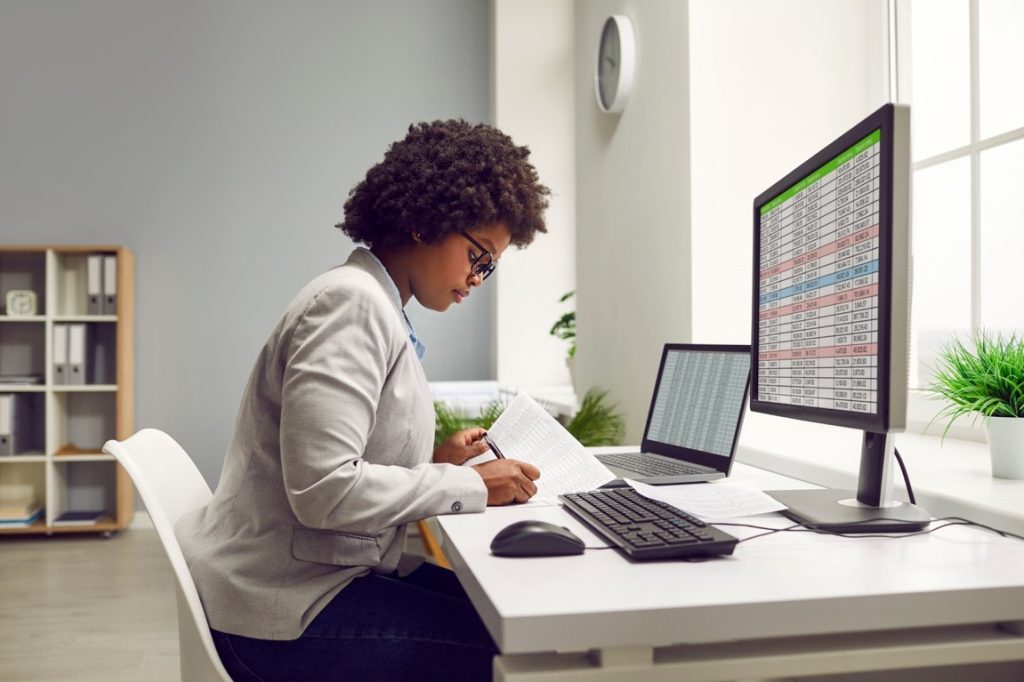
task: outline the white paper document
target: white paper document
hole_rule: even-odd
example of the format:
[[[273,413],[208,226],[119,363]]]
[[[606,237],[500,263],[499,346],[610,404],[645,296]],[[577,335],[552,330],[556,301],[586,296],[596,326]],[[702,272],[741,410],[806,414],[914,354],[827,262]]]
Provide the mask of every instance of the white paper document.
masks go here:
[[[754,490],[729,482],[717,482],[664,486],[654,486],[627,479],[627,483],[643,496],[655,500],[665,502],[704,520],[719,520],[739,518],[783,510],[787,507],[762,491]]]
[[[536,403],[528,394],[520,393],[508,406],[487,433],[506,458],[531,463],[539,469],[541,476],[536,482],[538,491],[532,501],[555,504],[560,494],[593,490],[617,477],[582,446],[559,422]],[[493,458],[489,452],[466,462],[476,464]]]

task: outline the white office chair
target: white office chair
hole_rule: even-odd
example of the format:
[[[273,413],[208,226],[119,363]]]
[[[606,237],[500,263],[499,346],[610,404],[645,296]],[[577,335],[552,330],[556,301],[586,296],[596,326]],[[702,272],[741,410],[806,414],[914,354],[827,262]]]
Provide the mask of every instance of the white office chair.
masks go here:
[[[180,674],[183,682],[231,682],[230,678],[219,658],[198,593],[173,530],[174,525],[183,514],[206,505],[212,497],[211,490],[185,451],[167,433],[154,429],[144,429],[122,442],[110,439],[103,447],[104,452],[112,455],[125,468],[145,504],[172,566],[176,579],[177,608],[180,654]]]

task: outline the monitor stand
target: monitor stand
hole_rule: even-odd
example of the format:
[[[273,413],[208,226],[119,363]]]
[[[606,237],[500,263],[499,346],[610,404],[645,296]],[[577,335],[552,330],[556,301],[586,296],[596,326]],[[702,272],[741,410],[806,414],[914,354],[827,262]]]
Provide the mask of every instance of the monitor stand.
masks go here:
[[[858,491],[828,489],[772,491],[770,495],[787,506],[784,515],[811,528],[840,533],[895,533],[919,531],[927,527],[932,519],[922,507],[892,499],[892,467],[894,463],[894,442],[892,434],[864,432],[858,487]]]

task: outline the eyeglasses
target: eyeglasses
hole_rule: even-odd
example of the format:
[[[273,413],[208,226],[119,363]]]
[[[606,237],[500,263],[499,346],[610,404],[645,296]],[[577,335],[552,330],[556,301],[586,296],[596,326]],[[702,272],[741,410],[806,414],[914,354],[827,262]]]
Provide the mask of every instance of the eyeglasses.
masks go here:
[[[465,231],[461,231],[461,235],[482,252],[471,260],[471,272],[473,276],[479,276],[482,280],[486,280],[492,273],[496,267],[496,263],[493,259],[492,254],[484,247],[475,240]]]

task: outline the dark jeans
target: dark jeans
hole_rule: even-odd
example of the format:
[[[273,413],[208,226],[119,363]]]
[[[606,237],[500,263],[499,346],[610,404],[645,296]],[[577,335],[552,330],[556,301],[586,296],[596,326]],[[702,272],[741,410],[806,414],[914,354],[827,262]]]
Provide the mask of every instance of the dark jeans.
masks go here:
[[[408,680],[482,681],[491,679],[492,661],[498,650],[453,572],[428,563],[404,578],[373,574],[357,579],[344,588],[313,621],[298,640],[285,641],[260,640],[213,631],[213,638],[225,668],[235,681],[330,680],[398,682]]]

